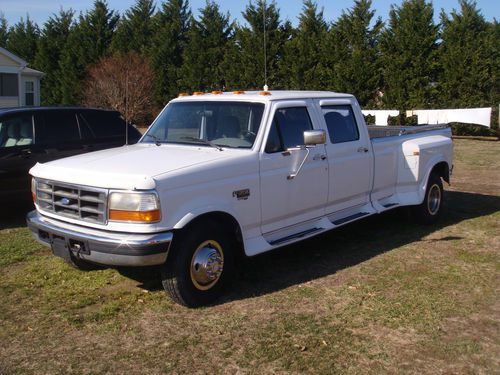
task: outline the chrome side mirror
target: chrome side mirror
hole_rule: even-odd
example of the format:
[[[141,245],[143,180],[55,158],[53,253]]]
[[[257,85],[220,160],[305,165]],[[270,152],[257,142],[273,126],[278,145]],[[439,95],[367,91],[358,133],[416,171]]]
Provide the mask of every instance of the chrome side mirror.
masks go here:
[[[287,179],[290,180],[294,179],[298,175],[309,155],[310,151],[309,147],[315,146],[319,144],[326,144],[326,132],[323,130],[308,130],[303,132],[304,141],[304,145],[299,146],[299,148],[297,149],[306,150],[306,154],[296,171],[287,176]]]
[[[326,142],[326,132],[323,130],[306,130],[308,131],[304,131],[303,135],[304,139],[304,145],[307,146],[314,146],[320,144],[325,144]]]

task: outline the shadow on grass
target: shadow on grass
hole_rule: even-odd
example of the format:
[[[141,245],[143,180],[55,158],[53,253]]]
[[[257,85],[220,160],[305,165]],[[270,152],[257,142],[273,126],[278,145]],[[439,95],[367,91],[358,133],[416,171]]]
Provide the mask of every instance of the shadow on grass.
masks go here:
[[[333,274],[340,270],[359,264],[371,258],[405,245],[419,241],[433,242],[458,240],[463,238],[458,236],[447,236],[437,239],[422,239],[431,233],[466,220],[489,215],[500,210],[500,197],[473,193],[447,191],[445,209],[439,222],[431,227],[412,223],[404,208],[388,212],[381,215],[376,215],[293,245],[286,246],[271,252],[246,259],[238,268],[238,275],[226,296],[216,303],[220,303],[268,294],[292,286]],[[162,288],[158,279],[159,269],[129,269],[119,269],[120,273],[141,283],[141,287],[152,290],[158,290]]]
[[[34,209],[34,205],[29,195],[24,195],[20,196],[13,196],[11,199],[7,200],[4,198],[0,200],[0,230],[5,229],[22,227],[26,225],[26,219],[25,221],[26,214]]]
[[[447,191],[445,208],[439,222],[432,226],[424,226],[412,223],[407,217],[405,209],[399,209],[370,217],[296,244],[287,246],[268,253],[245,259],[238,267],[238,275],[225,298],[217,303],[222,303],[271,293],[295,285],[334,274],[338,271],[361,263],[376,256],[408,244],[420,241],[432,242],[458,240],[463,237],[451,236],[428,240],[422,238],[433,232],[463,221],[488,215],[500,211],[500,197],[474,193]],[[147,267],[143,268],[118,268],[120,274],[137,281],[139,287],[153,291],[162,289],[159,275],[160,271],[159,267]],[[0,228],[25,225],[24,216],[31,208],[11,212],[10,221],[0,221]]]

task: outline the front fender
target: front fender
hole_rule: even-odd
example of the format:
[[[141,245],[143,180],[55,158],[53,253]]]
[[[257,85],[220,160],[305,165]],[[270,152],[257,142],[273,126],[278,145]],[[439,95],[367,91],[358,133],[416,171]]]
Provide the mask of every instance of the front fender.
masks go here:
[[[177,216],[173,220],[174,224],[173,229],[181,229],[183,228],[198,217],[205,214],[214,212],[223,213],[227,214],[231,216],[238,222],[239,222],[236,214],[229,205],[225,204],[217,203],[219,204],[211,204],[189,209],[186,214]]]

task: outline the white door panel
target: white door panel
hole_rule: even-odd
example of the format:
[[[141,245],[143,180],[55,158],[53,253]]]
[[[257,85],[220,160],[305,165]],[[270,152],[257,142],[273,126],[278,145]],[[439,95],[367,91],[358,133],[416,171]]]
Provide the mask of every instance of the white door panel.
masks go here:
[[[355,115],[352,106],[341,99],[338,103],[333,100],[320,107],[323,114],[323,120],[329,136],[326,146],[329,164],[329,188],[326,212],[328,214],[356,206],[361,206],[370,202],[370,191],[372,186],[373,158],[370,141],[363,123]]]
[[[328,194],[328,164],[325,145],[319,145],[309,148],[309,154],[297,176],[290,178],[291,174],[295,173],[307,154],[307,150],[294,148],[299,142],[303,142],[303,131],[310,129],[322,129],[317,124],[317,119],[311,116],[311,101],[286,101],[275,103],[270,118],[272,123],[268,124],[267,145],[272,137],[273,129],[276,138],[281,147],[261,152],[260,168],[261,190],[262,233],[267,233],[308,220],[323,216]],[[295,109],[297,114],[292,114]],[[298,112],[302,116],[297,116]]]
[[[326,160],[313,160],[316,154],[325,154],[324,145],[319,145],[310,149],[310,153],[298,175],[292,179],[288,179],[289,175],[296,171],[306,154],[305,150],[292,150],[289,155],[283,155],[282,153],[263,155],[261,161],[261,185],[262,207],[262,232],[267,233],[281,228],[324,215],[324,211],[328,189],[328,166]]]

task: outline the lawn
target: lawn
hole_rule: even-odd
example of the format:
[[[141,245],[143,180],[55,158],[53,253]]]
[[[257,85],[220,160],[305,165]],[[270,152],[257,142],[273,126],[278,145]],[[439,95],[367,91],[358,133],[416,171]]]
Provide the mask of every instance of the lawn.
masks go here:
[[[157,269],[78,271],[71,268],[32,239],[23,224],[22,215],[4,211],[0,224],[0,374],[113,373],[142,374],[182,373],[191,374],[397,374],[491,374],[500,372],[500,282],[500,142],[460,139],[455,141],[456,158],[452,186],[447,188],[446,210],[439,225],[431,227],[418,226],[407,220],[405,213],[397,211],[370,218],[296,245],[247,260],[239,269],[239,277],[228,296],[215,306],[191,310],[173,304],[161,289]]]

